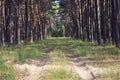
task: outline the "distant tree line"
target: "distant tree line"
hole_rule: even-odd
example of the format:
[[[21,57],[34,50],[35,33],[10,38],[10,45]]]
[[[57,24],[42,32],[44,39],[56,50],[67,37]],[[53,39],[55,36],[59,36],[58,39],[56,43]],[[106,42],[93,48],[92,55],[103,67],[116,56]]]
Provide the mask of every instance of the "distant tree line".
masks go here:
[[[90,41],[95,41],[99,44],[101,44],[112,43],[116,45],[116,47],[120,47],[120,0],[60,0],[60,7],[62,8],[60,12],[62,19],[63,22],[65,27],[66,35],[66,36],[73,37],[73,38],[85,40]]]
[[[0,46],[5,45],[12,45],[17,44],[21,42],[25,42],[26,43],[30,41],[37,41],[43,39],[47,37],[47,30],[49,30],[50,32],[51,24],[52,24],[50,16],[48,16],[49,13],[52,6],[52,3],[54,0],[23,0],[0,0]],[[51,33],[49,32],[48,32],[49,34]]]

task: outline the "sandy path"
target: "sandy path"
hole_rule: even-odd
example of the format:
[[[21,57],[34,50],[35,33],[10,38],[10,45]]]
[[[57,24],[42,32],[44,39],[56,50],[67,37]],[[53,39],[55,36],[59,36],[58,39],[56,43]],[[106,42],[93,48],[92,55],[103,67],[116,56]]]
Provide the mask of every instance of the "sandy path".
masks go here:
[[[46,62],[46,65],[44,62],[40,63],[42,62],[39,60],[31,60],[31,64],[15,64],[14,66],[19,75],[18,76],[17,80],[46,80],[44,79],[45,77],[45,75],[44,74],[47,69],[63,68],[67,69],[65,70],[71,70],[71,68],[73,72],[78,76],[82,78],[82,80],[97,80],[96,77],[98,74],[104,74],[111,71],[111,69],[103,68],[99,68],[87,65],[88,64],[81,63],[81,65],[79,61],[79,63],[71,61],[70,63],[72,63],[65,66],[64,67],[59,65],[60,66],[56,65],[51,65],[50,62]],[[44,63],[44,65],[42,64]]]
[[[16,70],[16,71],[18,74],[17,80],[46,80],[44,79],[45,77],[45,75],[44,74],[46,69],[57,68],[63,68],[63,66],[59,66],[51,65],[52,61],[50,57],[50,54],[52,50],[54,50],[55,47],[51,48],[48,48],[47,51],[43,57],[39,59],[35,59],[27,60],[25,64],[15,64],[14,66]],[[68,48],[65,52],[65,53],[69,53],[68,56],[68,61],[71,63],[66,66],[64,66],[65,69],[70,70],[72,69],[75,74],[82,78],[82,80],[96,80],[96,75],[98,74],[102,74],[107,71],[109,71],[108,69],[98,68],[90,66],[86,64],[84,58],[78,57],[73,57],[75,56],[71,55],[72,51],[69,49]]]
[[[72,60],[74,58],[70,58],[70,61],[72,65],[74,68],[74,70],[76,73],[77,74],[83,79],[81,80],[96,80],[96,78],[94,74],[89,67],[87,67],[84,63],[76,62]]]
[[[22,64],[24,65],[15,64],[17,65],[14,65],[16,69],[16,70],[20,72],[18,76],[17,80],[38,80],[41,74],[42,77],[42,73],[41,70],[42,72],[42,67],[38,67],[34,65]]]
[[[45,79],[45,75],[44,74],[47,69],[54,69],[59,68],[63,68],[62,66],[49,65],[41,66],[30,65],[26,64],[20,65],[21,64],[17,64],[15,65],[14,65],[17,71],[22,72],[20,73],[19,74],[17,80],[45,80],[44,77]],[[65,68],[66,69],[67,69],[71,70],[71,66],[68,66],[68,64]]]
[[[50,60],[51,61],[49,58],[49,55],[46,55],[46,58],[45,56],[42,58],[38,60],[30,60],[26,61],[30,63],[28,64],[29,63],[23,64],[15,64],[14,66],[19,75],[18,76],[17,80],[44,80],[45,76],[44,75],[45,72],[43,72],[47,69],[56,68],[63,68],[63,66],[61,66],[49,65],[51,64]],[[86,67],[84,66],[76,66],[79,64],[72,61],[69,62],[72,63],[66,66],[64,66],[65,69],[70,70],[72,69],[74,73],[82,78],[82,80],[94,80],[95,78],[91,71]]]

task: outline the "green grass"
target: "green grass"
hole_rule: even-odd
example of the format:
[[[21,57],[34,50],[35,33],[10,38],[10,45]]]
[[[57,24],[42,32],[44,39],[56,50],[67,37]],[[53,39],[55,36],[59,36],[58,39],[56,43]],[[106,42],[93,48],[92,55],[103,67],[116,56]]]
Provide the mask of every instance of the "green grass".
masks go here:
[[[78,56],[90,57],[98,60],[102,60],[107,59],[119,57],[118,58],[120,57],[120,50],[114,46],[110,44],[106,45],[96,45],[95,43],[91,42],[89,42],[78,40],[73,39],[69,38],[58,38],[56,39],[52,38],[54,39],[50,39],[48,40],[53,40],[55,44],[56,42],[57,44],[56,50],[57,49],[63,50],[68,48],[68,45],[72,51],[73,49],[73,55]]]
[[[62,50],[56,49],[52,51],[50,55],[51,57],[55,57],[64,58],[67,56],[65,54]]]
[[[94,46],[90,45],[88,46],[79,46],[75,48],[74,49],[74,54],[80,56],[84,56],[94,58],[100,60],[104,59],[102,60],[107,59],[117,56],[118,58],[120,55],[120,50],[116,48],[115,47],[110,45],[106,46]]]
[[[15,80],[15,76],[13,71],[14,71],[13,67],[9,65],[6,65],[2,62],[0,62],[0,80]]]
[[[105,78],[108,80],[120,80],[120,72],[111,72],[113,73],[109,73],[105,75]]]
[[[69,62],[65,60],[60,59],[55,61],[51,64],[54,65],[59,65],[64,67],[65,66],[69,64]]]
[[[64,52],[63,51],[59,49],[56,49],[52,51],[50,55],[51,59],[53,59],[53,63],[51,64],[55,65],[59,65],[64,66],[70,63],[68,62],[70,61],[68,61],[66,56]]]
[[[24,63],[26,59],[34,59],[39,58],[46,52],[45,49],[48,48],[52,47],[56,45],[56,47],[54,51],[53,49],[51,56],[54,57],[59,57],[59,59],[53,64],[57,64],[61,65],[64,64],[68,64],[68,62],[66,62],[66,56],[67,54],[63,50],[70,49],[74,52],[71,52],[72,54],[76,56],[80,56],[92,58],[98,60],[103,60],[115,58],[120,58],[120,50],[114,46],[112,45],[103,45],[99,46],[94,43],[78,40],[73,39],[69,38],[49,38],[51,39],[43,40],[36,42],[25,44],[20,44],[15,46],[2,48],[0,50],[0,80],[14,80],[14,73],[11,73],[15,71],[14,70],[12,67],[12,64],[16,62],[19,63]],[[10,61],[11,63],[7,65],[5,65],[6,60],[7,61]]]
[[[66,69],[62,68],[58,68],[56,69],[50,69],[46,71],[45,80],[82,80],[80,78],[75,76],[72,71],[67,71]]]
[[[63,40],[65,39],[61,40],[63,39],[59,40],[61,39],[58,40],[59,46],[58,48],[60,49],[64,49],[67,48],[68,45],[72,51],[73,50],[74,53],[72,54],[78,56],[90,57],[101,60],[102,59],[106,59],[114,57],[120,57],[120,50],[114,46],[112,45],[97,45],[94,43],[84,41],[71,39],[67,39]]]
[[[106,74],[103,74],[99,75],[101,79],[102,80],[120,80],[120,72],[116,71],[112,71],[114,72],[110,72]]]
[[[17,45],[18,46],[2,49],[1,48],[0,54],[0,58],[2,58],[2,60],[6,60],[13,59],[16,61],[20,62],[24,62],[25,59],[29,59],[38,58],[42,56],[45,51],[44,49],[46,48],[53,47],[51,46],[56,45],[56,49],[58,49],[57,51],[56,53],[60,53],[59,52],[58,50],[63,50],[67,48],[69,46],[72,51],[73,49],[73,55],[79,56],[83,56],[90,57],[98,59],[107,59],[113,57],[117,57],[115,56],[119,57],[120,55],[120,50],[115,47],[116,46],[109,45],[99,46],[94,43],[79,41],[81,40],[76,40],[69,38],[51,38],[49,39],[40,41],[32,43],[28,43],[27,45],[23,44]],[[54,56],[62,56],[61,54],[57,54]]]
[[[33,59],[40,58],[45,52],[45,48],[47,48],[53,45],[55,43],[51,41],[53,40],[41,40],[43,41],[33,42],[35,43],[22,44],[10,47],[1,48],[0,51],[0,80],[15,80],[15,76],[13,66],[12,68],[12,64],[17,63],[24,63],[26,59]],[[7,65],[5,65],[5,62],[11,62]]]
[[[119,72],[120,68],[120,64],[116,62],[117,63],[114,62],[112,63],[101,64],[97,64],[91,65],[98,68],[105,68],[109,70],[105,70],[103,74],[98,74],[98,78],[102,78],[98,80],[120,80],[120,70]]]
[[[17,46],[11,47],[1,48],[0,53],[1,62],[2,61],[11,60],[17,62],[22,62],[22,64],[25,60],[26,59],[32,59],[41,57],[45,52],[45,50],[43,49],[48,48],[53,45],[53,44],[52,40],[43,40],[41,41],[36,42],[32,43],[29,43],[25,45],[26,44],[15,45]]]

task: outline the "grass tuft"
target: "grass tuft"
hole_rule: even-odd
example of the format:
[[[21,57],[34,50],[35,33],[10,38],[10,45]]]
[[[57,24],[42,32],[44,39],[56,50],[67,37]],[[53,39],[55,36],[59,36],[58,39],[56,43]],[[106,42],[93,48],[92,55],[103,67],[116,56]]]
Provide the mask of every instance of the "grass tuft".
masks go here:
[[[14,70],[12,66],[8,65],[6,65],[2,62],[0,62],[0,80],[15,80]]]
[[[76,77],[72,74],[74,72],[70,71],[65,70],[67,69],[60,68],[56,68],[58,69],[51,69],[47,70],[46,74],[47,73],[45,80],[82,80],[80,78]]]
[[[66,57],[65,53],[61,50],[59,49],[55,49],[55,50],[51,52],[50,56],[53,57],[65,58]]]

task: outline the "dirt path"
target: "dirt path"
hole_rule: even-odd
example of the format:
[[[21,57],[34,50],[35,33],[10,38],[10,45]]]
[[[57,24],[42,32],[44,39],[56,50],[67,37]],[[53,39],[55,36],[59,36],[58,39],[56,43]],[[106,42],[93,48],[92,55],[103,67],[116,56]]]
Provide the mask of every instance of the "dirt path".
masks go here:
[[[48,69],[52,67],[48,65],[51,63],[51,60],[49,56],[50,56],[50,52],[53,51],[56,45],[53,45],[53,46],[49,48],[45,48],[45,52],[47,52],[39,59],[29,59],[25,61],[25,64],[15,64],[14,67],[16,70],[17,75],[18,73],[17,80],[44,80],[44,74],[43,74],[45,69]]]
[[[26,63],[24,64],[15,64],[14,66],[16,70],[16,71],[19,75],[18,74],[17,80],[44,80],[45,76],[44,75],[45,72],[43,72],[47,69],[55,68],[59,68],[63,66],[59,66],[51,65],[52,61],[50,58],[50,54],[52,50],[53,51],[55,48],[55,46],[51,48],[47,48],[45,49],[46,51],[45,55],[43,55],[43,57],[39,59],[32,59],[26,60]],[[69,62],[72,64],[70,64],[65,67],[64,68],[68,70],[72,69],[74,73],[82,78],[82,80],[94,80],[95,78],[93,74],[86,66],[82,65],[83,66],[78,66],[78,63],[72,59],[76,59],[71,57],[70,56],[69,54]],[[66,53],[70,52],[69,53],[73,52],[72,51],[68,51],[71,49],[66,50]]]
[[[17,76],[19,76],[17,80],[45,80],[44,77],[45,79],[44,72],[45,74],[45,70],[55,68],[53,69],[58,68],[64,68],[62,67],[64,66],[51,65],[50,59],[48,62],[47,59],[48,60],[47,56],[46,58],[43,58],[47,60],[46,61],[47,62],[41,62],[41,60],[30,60],[32,61],[28,60],[31,62],[30,64],[26,63],[27,64],[23,64],[19,65],[21,64],[16,64],[14,65],[19,75]],[[78,62],[70,61],[71,64],[69,64],[65,66],[64,67],[65,69],[70,70],[72,69],[75,74],[82,78],[82,80],[97,80],[96,77],[96,75],[101,73],[102,74],[106,72],[107,71],[109,71],[109,69],[103,68],[98,68],[87,65],[85,63],[81,63],[80,65],[80,61],[78,64]],[[76,59],[78,58],[74,58],[74,61]],[[72,61],[73,59],[73,58],[71,59]]]
[[[26,60],[26,63],[24,64],[15,64],[14,66],[16,70],[16,71],[19,75],[18,74],[17,80],[46,80],[43,78],[45,78],[44,74],[46,69],[57,68],[61,68],[62,66],[51,65],[52,61],[50,57],[51,50],[52,51],[53,51],[57,45],[53,46],[51,48],[47,48],[45,49],[46,51],[45,55],[43,55],[43,57],[39,59],[32,59]],[[97,74],[102,74],[106,72],[107,70],[107,72],[111,70],[104,68],[98,68],[91,66],[86,63],[86,61],[92,62],[93,61],[94,63],[94,60],[86,59],[82,57],[73,56],[72,54],[73,52],[70,48],[69,46],[65,46],[68,47],[64,50],[63,51],[67,54],[68,58],[67,56],[69,62],[71,63],[64,67],[64,68],[68,70],[72,69],[75,74],[82,78],[82,80],[99,80],[96,78]]]
[[[68,44],[65,49],[64,50],[64,51],[67,55],[69,59],[69,61],[70,61],[72,66],[73,66],[76,73],[77,74],[83,79],[81,80],[95,80],[96,78],[92,71],[87,67],[85,63],[82,63],[82,62],[81,58],[73,55],[73,51],[72,51],[70,46]]]
[[[32,59],[26,60],[25,64],[15,64],[14,66],[16,70],[16,71],[19,75],[18,74],[17,80],[44,80],[44,71],[45,69],[49,69],[50,68],[49,64],[51,63],[51,59],[49,57],[49,51],[51,50],[52,52],[53,49],[46,49],[48,50],[46,54],[45,52],[45,56],[44,54],[40,59]]]
[[[73,62],[71,62],[73,66],[76,73],[84,80],[95,80],[96,79],[93,73],[88,67],[84,65],[78,66],[78,64]]]
[[[43,62],[42,64],[40,60],[39,60],[31,60],[31,64],[23,64],[19,65],[21,64],[16,64],[14,65],[19,75],[17,76],[19,76],[17,80],[44,80],[45,76],[44,75],[45,72],[43,72],[47,69],[56,68],[60,68],[61,67],[62,69],[62,66],[60,66],[50,65],[50,62],[46,62],[46,65],[45,62],[43,66]],[[77,75],[81,77],[82,79],[83,80],[94,80],[94,77],[90,71],[89,69],[84,66],[79,67],[75,64],[71,62],[71,65],[68,65],[64,67],[64,68],[68,70],[72,69],[75,73]]]

